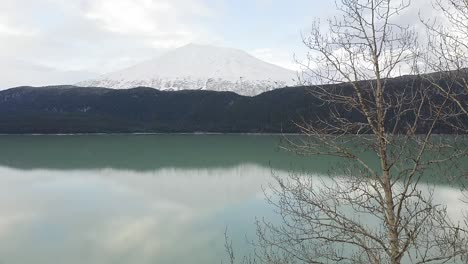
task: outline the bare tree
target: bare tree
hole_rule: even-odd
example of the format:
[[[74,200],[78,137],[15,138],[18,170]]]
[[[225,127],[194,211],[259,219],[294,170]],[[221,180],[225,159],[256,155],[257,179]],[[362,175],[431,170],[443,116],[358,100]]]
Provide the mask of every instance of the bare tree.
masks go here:
[[[288,149],[304,155],[328,155],[342,158],[343,164],[332,169],[329,177],[292,174],[289,178],[276,177],[278,184],[271,186],[272,194],[267,195],[268,201],[275,206],[282,220],[280,224],[258,221],[258,258],[267,263],[439,263],[462,261],[467,253],[467,229],[462,220],[451,218],[444,205],[438,201],[430,182],[435,179],[444,179],[450,176],[466,150],[459,147],[464,138],[458,135],[466,124],[466,115],[461,115],[460,96],[455,87],[420,76],[400,76],[416,71],[420,54],[415,32],[397,22],[400,16],[411,4],[404,0],[342,0],[336,5],[341,15],[328,20],[324,28],[320,22],[313,23],[311,33],[303,37],[303,42],[310,51],[303,80],[312,87],[309,91],[322,102],[323,113],[317,113],[316,120],[306,120],[299,124],[304,137],[288,139]],[[452,133],[450,137],[435,135],[441,133]]]
[[[468,0],[437,0],[432,3],[439,19],[425,18],[421,15],[421,20],[427,29],[427,36],[428,40],[424,60],[424,71],[429,72],[435,72],[437,73],[421,75],[434,86],[442,96],[446,97],[455,104],[453,107],[445,109],[445,114],[454,117],[465,117],[464,122],[468,113]],[[466,122],[457,123],[459,124],[451,123],[455,126],[466,133],[468,129]],[[468,173],[466,170],[461,173],[468,178]],[[468,190],[468,186],[463,187]]]
[[[468,0],[436,0],[432,3],[438,15],[436,19],[425,19],[421,14],[421,20],[427,29],[427,45],[423,63],[425,72],[434,72],[438,74],[426,74],[422,76],[434,85],[442,95],[447,97],[452,101],[456,103],[456,107],[451,109],[453,114],[468,116],[468,104],[467,100],[468,90]],[[467,126],[460,126],[461,129],[467,130]]]

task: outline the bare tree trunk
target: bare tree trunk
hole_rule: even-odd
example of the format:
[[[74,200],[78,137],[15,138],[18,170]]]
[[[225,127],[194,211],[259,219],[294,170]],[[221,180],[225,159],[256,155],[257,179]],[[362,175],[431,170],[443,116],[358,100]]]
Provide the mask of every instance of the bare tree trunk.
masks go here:
[[[302,78],[312,94],[322,102],[321,106],[325,113],[319,113],[317,119],[297,123],[304,137],[287,138],[286,149],[302,155],[322,155],[339,157],[345,166],[331,168],[330,177],[292,174],[287,178],[275,177],[279,184],[271,186],[272,195],[266,195],[268,200],[277,210],[282,220],[281,224],[274,224],[264,220],[256,223],[259,241],[257,256],[262,263],[369,263],[378,264],[467,262],[468,258],[468,220],[464,223],[451,219],[444,205],[434,200],[433,191],[426,180],[436,174],[440,178],[454,178],[466,172],[458,164],[466,155],[468,117],[467,112],[468,72],[461,66],[468,62],[463,56],[468,56],[468,47],[458,33],[468,31],[468,0],[436,0],[441,10],[457,21],[457,36],[450,36],[449,32],[436,24],[425,22],[433,36],[428,38],[431,49],[426,48],[422,54],[412,28],[398,23],[399,14],[411,5],[408,0],[338,0],[337,9],[341,15],[328,19],[325,33],[319,21],[315,22],[310,33],[303,37],[304,44],[310,51],[307,62],[302,64],[304,70]],[[423,74],[411,76],[400,76],[403,68],[406,74],[417,73],[415,65],[421,65],[420,57],[428,68],[445,71],[437,74]],[[458,15],[441,6],[446,4],[463,11]],[[378,167],[368,159],[368,154],[377,161]],[[456,65],[455,75],[447,66]],[[441,137],[436,133],[451,133]],[[434,62],[435,57],[442,60]]]
[[[438,145],[432,134],[445,126],[452,127],[465,125],[459,115],[452,115],[451,109],[454,105],[447,96],[440,96],[439,88],[447,89],[445,85],[436,86],[423,77],[416,76],[390,79],[398,76],[402,68],[412,69],[413,65],[417,65],[418,54],[415,33],[407,26],[397,25],[398,15],[411,4],[403,0],[341,0],[337,7],[342,15],[328,20],[328,32],[323,33],[320,23],[315,24],[310,34],[304,37],[304,43],[311,51],[304,66],[306,71],[303,77],[305,84],[313,86],[310,91],[328,107],[329,115],[316,121],[298,124],[307,139],[301,140],[289,139],[288,149],[304,155],[328,155],[342,157],[349,165],[343,169],[343,179],[333,180],[333,184],[316,184],[304,177],[292,175],[290,180],[278,179],[280,188],[272,187],[279,200],[269,197],[269,201],[278,208],[284,222],[280,227],[264,222],[260,223],[259,233],[262,248],[271,248],[265,253],[271,261],[277,254],[272,248],[294,259],[309,263],[341,262],[346,263],[385,263],[400,264],[403,260],[418,263],[439,263],[453,260],[467,253],[466,243],[468,231],[450,220],[443,206],[435,203],[430,193],[423,194],[421,182],[431,171],[434,164],[448,163],[463,156],[463,150],[455,148],[456,142]],[[379,161],[379,169],[375,170],[356,150],[347,146],[354,143],[357,149],[373,150]],[[380,222],[380,228],[370,227],[356,217],[369,215]],[[348,254],[339,251],[345,246],[354,249]],[[347,213],[341,206],[352,209],[355,215]],[[429,159],[431,150],[436,152],[435,158]],[[454,128],[451,133],[462,132]],[[348,134],[353,134],[354,139],[349,139]]]

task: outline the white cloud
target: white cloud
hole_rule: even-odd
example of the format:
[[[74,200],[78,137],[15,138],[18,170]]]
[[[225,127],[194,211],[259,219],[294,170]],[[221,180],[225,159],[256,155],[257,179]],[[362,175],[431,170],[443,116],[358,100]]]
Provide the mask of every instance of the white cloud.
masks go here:
[[[293,54],[289,52],[282,50],[270,48],[259,48],[261,49],[256,49],[250,52],[252,55],[262,60],[294,71],[298,71],[300,69],[299,65],[295,62]]]
[[[7,77],[0,81],[0,88],[24,85],[40,85],[59,82],[72,83],[78,78],[83,78],[83,72],[105,73],[117,70],[159,55],[168,49],[173,48],[192,42],[212,39],[212,35],[199,21],[212,15],[211,10],[205,6],[202,0],[84,0],[77,1],[58,0],[3,0],[0,12],[0,57],[21,61],[21,66],[4,59],[0,60],[0,67]],[[39,73],[24,70],[26,63],[33,68],[42,68]]]
[[[265,43],[274,43],[269,33],[261,32],[262,37],[257,40],[249,39],[251,29],[241,25],[247,18],[226,7],[226,1],[189,0],[12,0],[2,0],[0,11],[0,58],[13,58],[22,62],[23,66],[15,68],[17,63],[12,64],[5,60],[0,60],[0,67],[9,80],[7,86],[54,83],[58,80],[71,80],[81,76],[73,73],[84,72],[105,73],[121,69],[157,56],[169,49],[184,45],[190,42],[224,46],[245,47],[255,56],[268,62],[298,71],[298,65],[294,62],[293,53],[304,47],[292,49],[301,40],[297,31],[309,24],[313,16],[325,14],[323,10],[311,13],[292,26],[284,28],[284,21],[278,19],[278,25],[271,23],[271,28],[286,36],[279,45]],[[421,8],[427,16],[434,15],[426,0],[413,0],[413,7],[404,14],[399,23],[419,24],[418,12]],[[273,0],[255,0],[256,5],[263,6],[273,9],[280,6]],[[30,64],[31,68],[42,67],[43,71],[39,74],[30,75],[24,71],[25,64]],[[295,14],[285,12],[284,19],[288,21]],[[258,14],[260,20],[266,18],[264,14]],[[5,87],[6,83],[3,79],[0,87]],[[306,56],[298,54],[297,58],[302,59]],[[291,3],[292,7],[302,3]],[[64,77],[50,77],[59,75]]]
[[[0,79],[0,90],[22,85],[35,86],[57,85],[62,84],[72,84],[85,79],[96,77],[97,74],[85,71],[69,71],[59,70],[45,66],[5,57],[0,57],[0,72],[4,73]]]
[[[99,1],[93,1],[89,3],[89,6],[85,12],[85,17],[89,19],[95,20],[105,29],[113,32],[132,35],[137,34],[157,34],[160,29],[159,19],[171,14],[176,11],[172,5],[168,2],[157,2],[142,0],[128,1],[130,0],[101,0]]]
[[[0,22],[0,37],[1,35],[6,36],[33,36],[37,34],[36,32],[32,31],[25,30],[20,28],[14,28],[13,26],[5,24]]]
[[[187,43],[193,41],[198,37],[205,34],[201,28],[197,28],[196,23],[192,23],[198,18],[210,15],[210,10],[203,5],[201,1],[161,0],[94,0],[86,3],[83,8],[83,13],[85,18],[96,22],[98,26],[105,30],[130,37],[143,38],[148,45],[155,48],[173,48]]]

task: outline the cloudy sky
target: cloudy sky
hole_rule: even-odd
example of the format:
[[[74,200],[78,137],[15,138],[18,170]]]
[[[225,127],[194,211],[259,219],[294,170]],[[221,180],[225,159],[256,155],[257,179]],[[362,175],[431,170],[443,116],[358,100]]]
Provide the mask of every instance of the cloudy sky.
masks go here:
[[[2,74],[0,89],[21,85],[40,85],[66,83],[73,83],[105,73],[124,68],[139,62],[153,58],[170,49],[190,43],[196,43],[239,48],[269,62],[294,69],[293,55],[304,52],[301,42],[301,32],[305,32],[316,17],[326,17],[334,14],[334,1],[330,0],[158,0],[1,0],[0,17],[0,70]]]

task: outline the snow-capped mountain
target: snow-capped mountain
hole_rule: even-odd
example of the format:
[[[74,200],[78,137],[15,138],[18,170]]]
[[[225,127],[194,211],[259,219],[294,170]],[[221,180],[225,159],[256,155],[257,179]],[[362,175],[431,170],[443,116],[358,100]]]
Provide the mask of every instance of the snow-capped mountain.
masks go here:
[[[166,53],[159,57],[116,72],[106,74],[94,79],[78,83],[77,85],[86,87],[129,88],[140,86],[152,87],[163,90],[201,89],[221,91],[232,91],[244,95],[256,95],[266,91],[295,84],[296,73],[278,66],[260,60],[243,51],[235,49],[193,44],[189,44]]]

